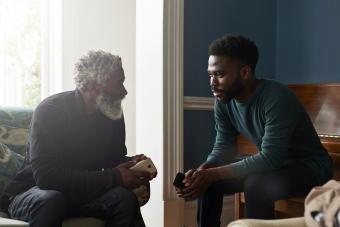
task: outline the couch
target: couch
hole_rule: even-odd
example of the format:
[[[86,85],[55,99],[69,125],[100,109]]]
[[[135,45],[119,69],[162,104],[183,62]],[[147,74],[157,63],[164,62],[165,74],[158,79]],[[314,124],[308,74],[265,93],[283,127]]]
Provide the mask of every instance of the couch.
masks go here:
[[[249,219],[240,219],[232,222],[226,227],[268,227],[272,226],[283,227],[294,227],[319,226],[340,227],[340,180],[339,182],[332,179],[327,182],[321,186],[317,186],[312,189],[308,194],[304,202],[305,207],[304,216],[300,217],[292,218],[281,219],[271,220]]]
[[[5,186],[21,166],[25,156],[26,144],[28,137],[28,129],[32,115],[33,110],[28,108],[8,108],[0,107],[0,191],[2,191]],[[106,223],[102,220],[94,218],[89,218],[82,217],[78,218],[72,218],[64,220],[63,227],[104,227]],[[0,227],[10,226],[12,227],[17,226],[28,226],[28,223],[20,221],[9,219],[6,213],[0,211]]]
[[[234,221],[230,223],[229,223],[227,227],[307,227],[304,217],[299,217],[295,218],[290,218],[282,219],[270,220],[250,219],[242,219]]]

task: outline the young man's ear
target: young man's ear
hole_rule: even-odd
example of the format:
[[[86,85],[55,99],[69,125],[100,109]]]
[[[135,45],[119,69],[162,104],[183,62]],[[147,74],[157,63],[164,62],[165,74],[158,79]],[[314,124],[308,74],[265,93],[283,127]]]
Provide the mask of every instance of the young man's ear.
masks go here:
[[[252,70],[250,66],[249,65],[245,65],[243,66],[242,66],[240,70],[240,74],[242,78],[242,79],[247,80],[251,75]]]

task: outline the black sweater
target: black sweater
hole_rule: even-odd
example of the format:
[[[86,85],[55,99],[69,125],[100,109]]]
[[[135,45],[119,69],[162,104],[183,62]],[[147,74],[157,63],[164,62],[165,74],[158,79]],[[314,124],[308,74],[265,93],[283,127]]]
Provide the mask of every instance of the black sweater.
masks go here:
[[[80,91],[76,90],[74,91],[66,92],[51,96],[39,104],[33,114],[29,135],[29,142],[26,157],[25,166],[19,171],[11,185],[7,188],[14,194],[26,190],[33,185],[37,185],[40,189],[56,190],[65,194],[71,203],[75,204],[83,204],[96,198],[119,183],[119,173],[111,168],[127,160],[125,142],[125,126],[123,118],[115,121],[108,118],[99,111],[90,114],[86,113],[84,103]]]

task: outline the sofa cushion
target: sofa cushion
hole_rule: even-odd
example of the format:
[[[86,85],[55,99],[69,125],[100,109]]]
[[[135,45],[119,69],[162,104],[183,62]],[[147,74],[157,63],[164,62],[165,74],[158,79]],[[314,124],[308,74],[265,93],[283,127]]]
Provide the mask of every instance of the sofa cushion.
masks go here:
[[[105,222],[102,220],[94,218],[85,217],[83,218],[73,218],[65,219],[63,222],[62,227],[103,227],[105,226]],[[28,223],[22,221],[11,219],[6,218],[8,217],[1,217],[0,215],[0,226],[3,227],[20,227],[29,226]]]
[[[304,217],[297,217],[295,218],[278,219],[272,220],[250,219],[240,219],[229,223],[227,227],[307,227]]]
[[[21,166],[23,162],[24,158],[25,157],[21,155],[12,151],[4,144],[0,143],[0,191],[2,191],[5,186],[14,175]]]
[[[79,218],[73,218],[65,219],[63,222],[62,227],[103,227],[105,226],[105,222],[103,220],[95,218],[87,217],[81,217]]]
[[[17,220],[4,218],[0,217],[0,226],[3,227],[29,227],[29,224],[25,222]]]

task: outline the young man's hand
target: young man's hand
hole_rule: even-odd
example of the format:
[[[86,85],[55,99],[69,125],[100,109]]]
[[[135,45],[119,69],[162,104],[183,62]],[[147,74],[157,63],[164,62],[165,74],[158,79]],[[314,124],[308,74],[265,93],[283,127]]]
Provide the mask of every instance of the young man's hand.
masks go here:
[[[176,188],[176,191],[179,196],[183,198],[188,200],[192,200],[198,198],[211,184],[211,183],[215,181],[215,178],[213,169],[200,169],[196,170],[190,170],[186,172],[186,176],[183,182],[186,186],[182,189],[180,189]]]
[[[221,180],[235,177],[229,165],[222,166],[218,167],[214,167],[208,164],[203,164],[196,170],[190,170],[186,172],[183,182],[186,186],[182,189],[176,188],[176,191],[179,196],[187,200],[192,200],[198,198],[213,182]]]

